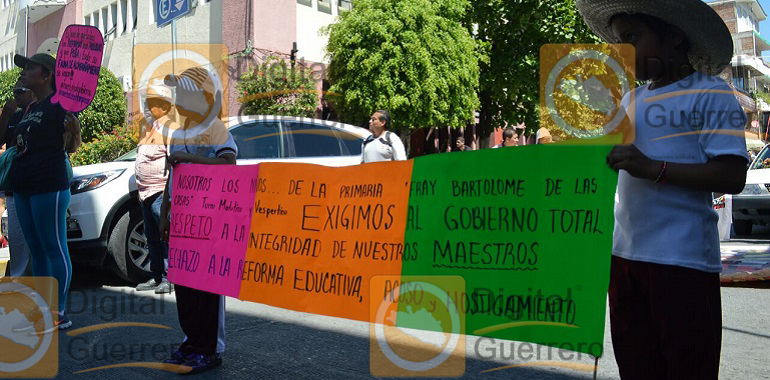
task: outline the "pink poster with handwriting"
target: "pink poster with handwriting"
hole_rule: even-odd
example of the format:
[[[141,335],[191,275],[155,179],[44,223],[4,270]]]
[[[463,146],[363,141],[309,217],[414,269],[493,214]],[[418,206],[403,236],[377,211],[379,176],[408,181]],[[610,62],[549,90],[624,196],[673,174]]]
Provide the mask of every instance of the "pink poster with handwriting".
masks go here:
[[[168,262],[168,276],[171,283],[237,298],[240,291],[242,268],[250,232],[251,219],[258,179],[259,165],[215,165],[181,164],[173,169],[171,196],[171,220]]]
[[[65,110],[72,112],[79,112],[85,109],[93,100],[96,92],[104,47],[104,41],[101,33],[97,27],[83,25],[70,25],[65,30],[60,41],[56,59],[56,83],[57,91],[51,103],[60,103]]]

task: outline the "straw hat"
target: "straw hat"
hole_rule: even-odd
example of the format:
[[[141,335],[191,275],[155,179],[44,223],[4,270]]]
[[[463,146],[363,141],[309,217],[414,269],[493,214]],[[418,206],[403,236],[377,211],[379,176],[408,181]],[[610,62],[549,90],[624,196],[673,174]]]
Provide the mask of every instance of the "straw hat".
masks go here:
[[[593,32],[606,41],[612,43],[618,43],[613,33],[610,24],[610,19],[617,14],[644,14],[656,17],[682,30],[689,41],[689,61],[696,70],[713,75],[718,75],[729,65],[733,54],[733,43],[731,35],[725,23],[713,9],[701,0],[577,0],[576,5],[585,22]]]

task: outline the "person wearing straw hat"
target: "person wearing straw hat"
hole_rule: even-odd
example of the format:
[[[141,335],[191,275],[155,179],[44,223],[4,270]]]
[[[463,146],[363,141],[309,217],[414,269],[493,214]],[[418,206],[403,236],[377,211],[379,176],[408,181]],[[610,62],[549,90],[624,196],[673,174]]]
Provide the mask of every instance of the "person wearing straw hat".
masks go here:
[[[152,278],[136,287],[136,291],[148,291],[153,290],[156,294],[160,294],[173,292],[175,286],[167,281],[167,267],[168,245],[161,239],[159,226],[162,201],[162,196],[167,179],[166,161],[167,153],[167,146],[162,129],[173,129],[171,120],[167,116],[173,107],[174,97],[172,89],[161,82],[148,86],[146,93],[146,102],[147,106],[145,119],[149,122],[138,145],[135,167],[136,181],[144,224],[144,233],[146,237],[150,260]]]
[[[181,128],[174,132],[169,148],[170,155],[167,160],[171,168],[181,163],[193,163],[211,165],[236,164],[237,147],[225,124],[221,120],[222,92],[214,86],[213,74],[202,67],[192,67],[184,71],[179,75],[169,75],[163,81],[168,85],[175,88],[175,107],[178,114],[184,118]],[[179,323],[185,335],[184,340],[168,359],[164,360],[165,364],[183,365],[192,368],[187,374],[199,373],[221,365],[225,344],[225,296],[202,291],[177,284],[175,290]],[[161,208],[160,227],[161,237],[168,242],[170,226],[169,220],[171,181],[174,176],[169,175]]]
[[[747,156],[743,131],[746,116],[731,89],[718,75],[729,65],[733,51],[731,35],[721,18],[701,0],[576,0],[577,8],[591,30],[607,42],[632,44],[636,50],[636,77],[648,82],[622,98],[621,104],[627,111],[636,136],[633,145],[615,146],[606,158],[608,166],[619,172],[609,292],[612,341],[621,379],[718,379],[721,343],[720,249],[716,214],[712,207],[711,192],[740,193],[745,185]]]

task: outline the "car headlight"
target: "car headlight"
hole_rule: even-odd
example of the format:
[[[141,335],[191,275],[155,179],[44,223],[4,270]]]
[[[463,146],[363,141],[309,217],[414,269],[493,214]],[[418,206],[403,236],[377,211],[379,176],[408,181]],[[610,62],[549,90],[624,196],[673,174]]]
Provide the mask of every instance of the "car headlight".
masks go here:
[[[96,189],[108,183],[121,175],[126,169],[118,169],[77,177],[72,179],[70,188],[72,194],[76,194]]]
[[[759,195],[767,193],[763,191],[762,187],[758,184],[746,184],[743,190],[740,194],[743,195]]]

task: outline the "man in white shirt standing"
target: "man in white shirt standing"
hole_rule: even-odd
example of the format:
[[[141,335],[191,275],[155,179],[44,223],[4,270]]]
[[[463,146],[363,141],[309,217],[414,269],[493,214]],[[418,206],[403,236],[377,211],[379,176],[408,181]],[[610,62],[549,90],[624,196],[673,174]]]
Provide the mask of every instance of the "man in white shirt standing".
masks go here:
[[[387,130],[391,127],[391,117],[388,111],[382,110],[377,110],[371,117],[369,123],[369,128],[372,133],[363,143],[362,150],[362,163],[403,160],[407,159],[403,143],[397,134]]]

